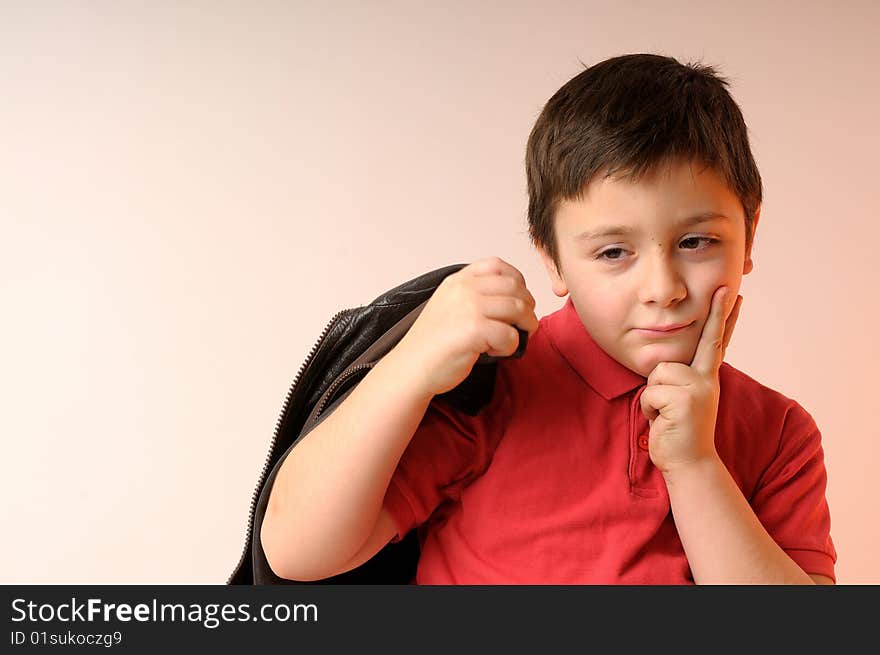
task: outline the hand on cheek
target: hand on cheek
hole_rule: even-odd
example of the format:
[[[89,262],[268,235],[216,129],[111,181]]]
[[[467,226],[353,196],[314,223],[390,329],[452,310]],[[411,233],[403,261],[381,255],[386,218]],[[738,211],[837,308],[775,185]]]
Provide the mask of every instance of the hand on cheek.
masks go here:
[[[649,454],[653,463],[665,474],[678,467],[688,466],[715,456],[714,435],[720,391],[718,373],[735,326],[743,296],[737,296],[731,309],[728,287],[719,287],[713,295],[709,316],[705,324],[691,365],[675,362],[661,362],[648,374],[647,385],[640,396],[641,410],[649,422]]]

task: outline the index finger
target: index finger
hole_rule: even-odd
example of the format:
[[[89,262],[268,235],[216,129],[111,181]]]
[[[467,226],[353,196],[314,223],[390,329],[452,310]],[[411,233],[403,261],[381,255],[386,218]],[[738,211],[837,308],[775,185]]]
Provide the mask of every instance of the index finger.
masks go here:
[[[724,335],[727,309],[729,305],[730,291],[728,287],[724,286],[718,288],[713,295],[710,313],[704,325],[698,345],[692,362],[690,366],[705,375],[713,374],[720,368],[725,350]]]
[[[524,287],[526,283],[520,270],[497,255],[480,259],[473,262],[466,267],[468,271],[475,275],[500,275],[504,274],[509,275],[518,280]]]
[[[531,303],[532,307],[535,307],[536,303],[534,298],[528,289],[524,276],[520,270],[508,262],[497,256],[492,256],[474,262],[467,267],[475,276],[486,275],[505,275],[514,279],[521,290],[525,292],[524,299]]]

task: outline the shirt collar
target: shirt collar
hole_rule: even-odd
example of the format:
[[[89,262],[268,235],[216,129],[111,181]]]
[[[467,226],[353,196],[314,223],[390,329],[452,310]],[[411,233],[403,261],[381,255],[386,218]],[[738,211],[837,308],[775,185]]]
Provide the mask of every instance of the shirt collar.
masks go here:
[[[564,306],[546,317],[549,338],[554,347],[578,374],[581,378],[608,401],[641,386],[646,384],[646,379],[623,365],[605,352],[593,339],[582,323],[569,295]]]

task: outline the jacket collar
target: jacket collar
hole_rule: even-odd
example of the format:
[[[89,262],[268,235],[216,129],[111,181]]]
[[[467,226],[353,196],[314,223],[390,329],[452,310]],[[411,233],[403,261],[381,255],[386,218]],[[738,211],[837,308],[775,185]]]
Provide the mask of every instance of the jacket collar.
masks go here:
[[[549,339],[553,345],[581,378],[606,400],[611,400],[647,383],[646,379],[623,365],[610,356],[595,342],[582,323],[569,295],[564,306],[546,317]]]

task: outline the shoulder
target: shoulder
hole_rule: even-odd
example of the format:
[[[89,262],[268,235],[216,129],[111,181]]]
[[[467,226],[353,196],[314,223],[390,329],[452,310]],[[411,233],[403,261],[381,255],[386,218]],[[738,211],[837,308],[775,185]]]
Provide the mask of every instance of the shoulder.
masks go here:
[[[769,476],[782,475],[784,470],[795,469],[806,459],[821,457],[821,433],[812,415],[795,399],[758,381],[727,363],[723,363],[719,371],[720,393],[716,427],[716,448],[741,488],[749,497]]]
[[[719,414],[723,411],[732,418],[736,417],[742,421],[746,420],[752,425],[762,425],[766,431],[772,431],[780,434],[785,431],[803,432],[817,429],[814,418],[806,408],[793,398],[760,382],[744,372],[724,362],[719,371],[719,382],[721,390],[719,402]]]

